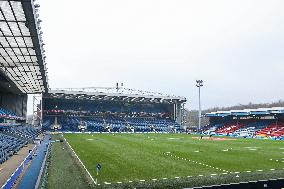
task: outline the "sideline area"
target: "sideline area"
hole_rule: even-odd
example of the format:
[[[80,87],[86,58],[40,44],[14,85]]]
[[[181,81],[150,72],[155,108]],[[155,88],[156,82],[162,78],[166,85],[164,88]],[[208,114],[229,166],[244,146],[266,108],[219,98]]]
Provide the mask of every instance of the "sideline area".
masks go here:
[[[71,150],[65,141],[61,142],[60,141],[64,137],[60,134],[52,134],[52,140],[57,142],[51,144],[50,152],[51,154],[48,167],[47,183],[46,184],[47,188],[73,188],[88,189],[92,187],[88,184],[89,182],[86,176],[86,172],[82,168],[76,158],[73,154]]]
[[[18,185],[15,187],[18,189],[24,189],[31,188],[35,188],[36,182],[37,184],[38,176],[39,174],[41,169],[48,146],[47,144],[49,143],[49,135],[45,135],[43,140],[42,141],[38,146],[33,157],[33,159],[28,169],[27,169]]]

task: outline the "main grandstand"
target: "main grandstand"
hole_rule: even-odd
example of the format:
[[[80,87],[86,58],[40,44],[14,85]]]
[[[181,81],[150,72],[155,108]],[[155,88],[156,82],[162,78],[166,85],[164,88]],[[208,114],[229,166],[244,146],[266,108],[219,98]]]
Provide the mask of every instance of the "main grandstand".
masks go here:
[[[37,13],[39,5],[33,3],[35,1],[2,0],[0,3],[0,185],[3,188],[11,188],[22,172],[24,167],[30,162],[31,155],[36,152],[35,145],[35,141],[41,133],[40,127],[35,127],[26,124],[27,108],[27,102],[28,94],[40,94],[48,90],[47,77],[47,71],[43,46],[42,35],[40,28],[40,20]]]
[[[210,123],[207,127],[203,128],[203,133],[209,134],[230,136],[243,137],[263,138],[280,139],[284,140],[284,107],[272,107],[274,108],[269,108],[249,109],[241,110],[223,111],[213,112],[205,114],[206,117],[209,117]]]
[[[164,94],[124,88],[87,88],[83,89],[51,90],[47,93],[43,95],[43,128],[46,130],[69,131],[115,132],[178,132],[182,130],[184,104],[187,100],[183,97],[173,96]]]

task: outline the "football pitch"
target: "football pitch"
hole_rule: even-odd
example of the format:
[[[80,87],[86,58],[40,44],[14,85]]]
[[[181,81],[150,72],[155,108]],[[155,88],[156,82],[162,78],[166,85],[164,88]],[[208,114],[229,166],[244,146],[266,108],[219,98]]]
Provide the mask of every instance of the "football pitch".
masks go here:
[[[274,178],[279,178],[284,172],[284,141],[232,138],[214,138],[210,139],[204,138],[201,140],[199,136],[180,134],[162,134],[146,133],[144,134],[63,134],[66,139],[92,176],[102,186],[113,186],[138,183],[139,184],[145,184],[149,183],[152,185],[159,183],[196,183],[190,185],[203,185],[204,183],[197,183],[206,180],[209,184],[215,184],[254,180]],[[101,168],[97,176],[96,164],[101,164]]]

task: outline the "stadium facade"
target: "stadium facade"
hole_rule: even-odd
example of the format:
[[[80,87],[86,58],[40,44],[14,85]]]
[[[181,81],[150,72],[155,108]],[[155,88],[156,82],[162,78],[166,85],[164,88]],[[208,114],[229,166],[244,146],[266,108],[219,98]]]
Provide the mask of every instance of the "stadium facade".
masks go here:
[[[186,100],[184,97],[174,96],[138,90],[123,88],[86,88],[80,89],[63,89],[51,90],[43,95],[43,127],[48,130],[77,131],[85,130],[101,132],[108,131],[153,131],[159,131],[180,130],[183,122],[183,111]]]

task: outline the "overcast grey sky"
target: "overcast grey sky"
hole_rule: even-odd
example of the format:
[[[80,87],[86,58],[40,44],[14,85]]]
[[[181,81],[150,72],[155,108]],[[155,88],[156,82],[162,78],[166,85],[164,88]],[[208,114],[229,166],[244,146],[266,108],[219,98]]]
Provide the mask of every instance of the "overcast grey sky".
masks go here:
[[[202,79],[206,82],[202,90],[203,108],[218,106],[226,106],[251,102],[255,103],[276,101],[283,98],[284,90],[282,82],[284,78],[284,0],[138,0],[88,0],[84,1],[66,0],[55,1],[47,0],[40,0],[40,17],[43,21],[42,27],[46,50],[49,82],[50,88],[99,86],[104,87],[115,86],[115,82],[124,82],[126,87],[178,95],[188,97],[187,108],[196,109],[198,105],[198,93],[195,83],[195,79]]]

